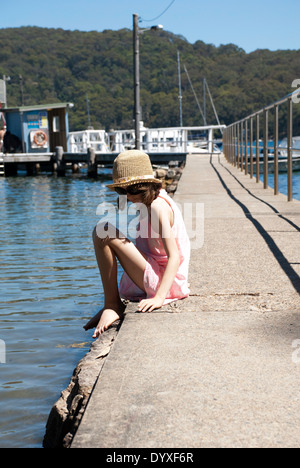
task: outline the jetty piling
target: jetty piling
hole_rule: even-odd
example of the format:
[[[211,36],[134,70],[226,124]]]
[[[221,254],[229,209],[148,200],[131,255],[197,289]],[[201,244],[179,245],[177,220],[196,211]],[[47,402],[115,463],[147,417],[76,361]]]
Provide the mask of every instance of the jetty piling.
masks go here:
[[[94,149],[93,148],[89,148],[88,151],[88,176],[91,177],[96,177],[97,175],[97,169],[96,154]]]
[[[4,161],[3,156],[0,155],[0,176],[4,176],[5,174],[4,169],[5,171],[4,166]]]
[[[58,176],[64,176],[65,174],[66,168],[66,164],[65,164],[63,147],[59,146],[57,148],[56,146],[55,157],[55,169],[57,173]]]

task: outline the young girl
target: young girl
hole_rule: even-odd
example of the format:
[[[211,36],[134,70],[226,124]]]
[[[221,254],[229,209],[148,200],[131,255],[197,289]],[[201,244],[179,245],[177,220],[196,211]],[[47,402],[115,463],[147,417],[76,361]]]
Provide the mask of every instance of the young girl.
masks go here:
[[[142,203],[145,209],[141,209],[140,214],[138,234],[135,245],[117,230],[115,236],[103,236],[104,225],[97,225],[93,233],[93,238],[96,257],[103,285],[105,300],[104,308],[84,326],[86,330],[96,327],[93,338],[97,338],[113,323],[121,318],[125,309],[122,299],[140,302],[138,308],[140,312],[150,312],[170,302],[187,297],[189,293],[188,282],[188,270],[190,255],[190,243],[179,208],[161,187],[161,181],[153,177],[153,171],[149,156],[138,150],[130,150],[122,153],[115,159],[113,171],[113,183],[107,187],[121,195],[126,195],[128,200],[133,203]],[[117,281],[117,258],[124,270],[119,287]]]

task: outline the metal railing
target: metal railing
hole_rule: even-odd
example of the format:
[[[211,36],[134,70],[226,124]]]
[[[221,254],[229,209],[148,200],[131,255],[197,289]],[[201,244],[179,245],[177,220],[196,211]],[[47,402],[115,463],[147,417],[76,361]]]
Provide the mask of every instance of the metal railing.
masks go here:
[[[250,177],[253,178],[255,169],[256,175],[256,181],[259,182],[260,178],[260,164],[261,160],[260,155],[262,155],[263,175],[264,188],[268,189],[269,162],[270,158],[269,135],[271,125],[269,117],[272,110],[274,112],[273,133],[273,143],[272,148],[274,160],[274,194],[278,196],[279,190],[279,154],[280,150],[279,141],[279,109],[283,104],[287,103],[287,126],[286,133],[287,143],[286,147],[287,159],[287,183],[288,201],[293,201],[293,102],[299,102],[300,88],[274,103],[228,126],[225,130],[223,136],[223,151],[227,161],[243,171],[248,175],[250,170]],[[263,123],[261,132],[261,116]]]

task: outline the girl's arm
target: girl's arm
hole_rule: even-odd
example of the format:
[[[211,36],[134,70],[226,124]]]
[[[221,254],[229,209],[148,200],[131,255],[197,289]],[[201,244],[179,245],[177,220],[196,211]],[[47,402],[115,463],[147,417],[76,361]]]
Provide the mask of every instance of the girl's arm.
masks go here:
[[[155,309],[159,308],[163,305],[167,295],[172,285],[180,265],[180,257],[176,241],[174,237],[171,225],[172,221],[171,216],[172,218],[171,210],[167,207],[162,209],[162,207],[156,206],[151,212],[151,216],[158,216],[159,230],[166,253],[168,257],[168,262],[159,287],[154,298],[142,300],[139,304],[139,311],[144,312],[150,312]]]

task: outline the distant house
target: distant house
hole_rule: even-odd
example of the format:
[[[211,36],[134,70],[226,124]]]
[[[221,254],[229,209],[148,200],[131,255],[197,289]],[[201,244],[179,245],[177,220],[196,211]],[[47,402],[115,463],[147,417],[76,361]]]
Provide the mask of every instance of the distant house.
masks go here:
[[[14,108],[5,108],[1,111],[5,113],[6,125],[6,130],[8,134],[17,137],[15,140],[20,141],[20,148],[16,150],[25,153],[30,153],[53,152],[57,146],[62,146],[67,153],[69,150],[69,133],[68,110],[74,106],[70,103],[57,103],[55,104],[48,104],[33,106],[25,106]]]

